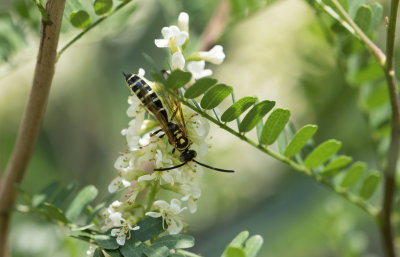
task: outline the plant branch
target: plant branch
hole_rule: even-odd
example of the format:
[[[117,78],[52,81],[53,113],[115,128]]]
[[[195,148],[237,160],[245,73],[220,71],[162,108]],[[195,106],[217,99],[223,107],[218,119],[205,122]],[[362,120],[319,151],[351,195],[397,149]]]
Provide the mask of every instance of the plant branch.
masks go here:
[[[387,256],[392,257],[396,256],[392,218],[395,190],[395,178],[399,153],[400,133],[400,106],[397,83],[394,66],[394,48],[396,24],[397,20],[397,15],[399,0],[392,0],[391,5],[386,42],[386,52],[387,60],[384,68],[385,76],[387,83],[392,111],[391,126],[391,139],[388,153],[387,154],[387,165],[385,171],[383,205],[380,217],[381,232],[383,237],[384,245]]]
[[[273,151],[259,144],[248,138],[243,134],[236,131],[225,124],[221,123],[210,115],[190,103],[185,99],[178,95],[166,86],[166,90],[172,95],[177,98],[180,102],[198,113],[221,128],[230,133],[263,152],[276,159],[288,165],[299,172],[304,174],[308,176],[321,183],[347,200],[356,205],[373,217],[376,218],[378,214],[378,209],[370,204],[364,200],[356,196],[341,188],[337,188],[325,178],[318,174],[313,172],[308,168],[299,164],[287,157]]]
[[[31,91],[13,151],[0,186],[0,256],[8,256],[7,247],[7,239],[10,217],[10,212],[13,207],[17,194],[14,185],[21,183],[32,155],[37,140],[40,127],[55,69],[56,53],[63,13],[65,4],[65,0],[48,0],[46,6],[46,12],[51,20],[51,24],[42,19],[40,43]]]
[[[103,16],[93,23],[88,27],[81,32],[73,38],[58,51],[57,56],[57,61],[64,52],[73,44],[84,35],[90,31],[91,29],[95,27],[109,17],[115,13],[123,7],[132,1],[133,0],[126,0],[120,4],[109,13],[105,16]]]
[[[358,26],[348,14],[337,0],[331,0],[332,4],[337,8],[337,10],[340,14],[336,13],[331,7],[323,3],[322,0],[315,0],[317,4],[318,4],[330,15],[335,19],[339,21],[343,26],[353,34],[357,36],[372,52],[382,67],[384,66],[386,61],[386,57],[382,50],[372,42],[369,38]],[[339,16],[342,15],[343,19]]]

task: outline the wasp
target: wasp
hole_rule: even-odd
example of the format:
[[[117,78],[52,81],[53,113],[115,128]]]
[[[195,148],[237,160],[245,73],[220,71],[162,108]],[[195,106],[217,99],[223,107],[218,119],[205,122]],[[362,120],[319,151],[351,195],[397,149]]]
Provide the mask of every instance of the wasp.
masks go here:
[[[168,119],[168,114],[159,96],[143,78],[135,74],[128,74],[122,73],[125,77],[127,85],[143,104],[145,109],[158,121],[160,128],[151,134],[152,137],[160,132],[165,132],[160,137],[167,135],[169,143],[174,147],[173,152],[176,150],[180,152],[179,160],[183,163],[175,166],[164,168],[156,168],[155,171],[163,171],[178,168],[184,165],[190,161],[192,161],[204,167],[222,172],[235,172],[231,170],[222,169],[213,167],[200,162],[194,159],[197,155],[195,150],[190,149],[192,142],[188,137],[188,132],[184,120],[182,110],[180,103],[177,99],[171,100],[168,102],[174,102],[167,105],[173,106],[172,114],[170,119]]]

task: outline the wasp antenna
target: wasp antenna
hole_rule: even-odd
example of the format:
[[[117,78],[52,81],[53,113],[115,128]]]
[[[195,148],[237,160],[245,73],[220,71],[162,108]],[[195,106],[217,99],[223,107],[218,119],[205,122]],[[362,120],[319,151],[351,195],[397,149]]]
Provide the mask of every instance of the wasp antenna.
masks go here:
[[[123,71],[122,73],[127,80],[131,75],[132,74],[125,74]]]
[[[166,168],[159,168],[153,170],[155,171],[163,171],[170,170],[181,167],[182,166],[186,164],[186,162],[185,162],[183,163],[182,163],[178,165]]]
[[[198,164],[207,168],[218,171],[223,172],[234,172],[234,170],[229,170],[217,168],[204,164],[199,162],[194,159],[191,160]]]

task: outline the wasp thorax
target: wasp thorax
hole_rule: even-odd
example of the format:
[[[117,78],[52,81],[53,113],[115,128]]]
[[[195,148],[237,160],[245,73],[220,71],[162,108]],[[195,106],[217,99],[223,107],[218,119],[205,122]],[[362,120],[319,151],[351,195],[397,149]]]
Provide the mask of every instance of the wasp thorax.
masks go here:
[[[185,163],[194,159],[197,155],[196,151],[194,150],[188,150],[184,152],[180,155],[180,158],[179,156],[180,161]]]

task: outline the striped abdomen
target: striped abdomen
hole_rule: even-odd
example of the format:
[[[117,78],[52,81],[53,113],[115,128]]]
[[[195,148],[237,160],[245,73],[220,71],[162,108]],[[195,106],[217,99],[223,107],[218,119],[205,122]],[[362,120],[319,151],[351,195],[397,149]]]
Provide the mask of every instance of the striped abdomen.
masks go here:
[[[159,116],[163,117],[166,122],[168,122],[168,118],[166,110],[165,110],[161,101],[157,95],[149,85],[141,78],[135,74],[124,74],[128,85],[134,93],[140,100],[148,111],[152,113],[154,116],[159,117]]]
[[[170,122],[168,124],[169,131],[173,134],[174,141],[174,146],[179,152],[183,152],[187,150],[190,147],[191,143],[188,138],[187,138],[183,132],[179,127],[179,126],[174,123]]]

